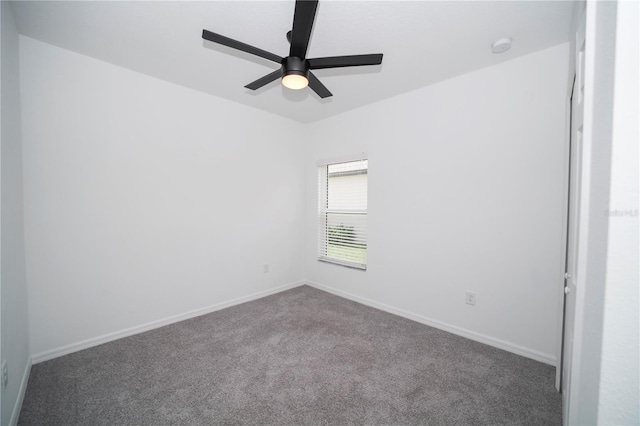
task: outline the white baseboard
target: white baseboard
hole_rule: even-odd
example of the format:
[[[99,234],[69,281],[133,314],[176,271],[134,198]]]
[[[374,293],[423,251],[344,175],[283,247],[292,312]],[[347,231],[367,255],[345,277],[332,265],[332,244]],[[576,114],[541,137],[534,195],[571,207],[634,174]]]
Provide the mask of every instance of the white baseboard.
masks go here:
[[[245,296],[187,312],[118,331],[99,336],[39,353],[32,356],[32,362],[35,364],[105,343],[151,330],[188,319],[203,315],[229,307],[237,305],[284,291],[293,288],[304,285],[305,281],[300,281],[258,292]]]
[[[32,356],[32,362],[35,364],[105,343],[122,338],[137,334],[167,325],[268,296],[274,294],[306,284],[323,291],[378,309],[436,328],[476,341],[554,366],[557,360],[554,356],[459,327],[382,303],[365,298],[325,285],[310,281],[299,281],[209,306],[126,329],[96,337],[36,354]],[[20,390],[24,393],[26,389],[26,382],[22,384],[25,388]],[[25,379],[28,380],[28,373]]]
[[[328,286],[310,281],[306,281],[306,284],[323,291],[384,311],[442,330],[482,343],[538,361],[555,366],[557,361],[554,356],[498,339],[479,333],[433,319],[382,303],[365,298]]]
[[[17,399],[14,405],[13,410],[9,422],[9,426],[16,426],[18,422],[19,417],[23,403],[26,391],[31,369],[32,364],[32,360],[29,359],[23,374],[20,385]]]

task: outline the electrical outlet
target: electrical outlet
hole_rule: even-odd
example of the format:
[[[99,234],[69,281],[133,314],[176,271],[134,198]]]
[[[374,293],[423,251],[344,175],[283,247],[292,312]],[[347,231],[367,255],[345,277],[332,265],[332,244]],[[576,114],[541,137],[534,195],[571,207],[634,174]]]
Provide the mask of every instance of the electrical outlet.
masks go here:
[[[263,266],[263,273],[268,273],[269,271],[269,265],[268,263],[264,263]]]
[[[8,369],[7,360],[3,360],[2,363],[2,388],[3,392],[6,388],[8,383]]]
[[[466,304],[473,305],[477,304],[476,303],[476,293],[470,291],[466,291]]]

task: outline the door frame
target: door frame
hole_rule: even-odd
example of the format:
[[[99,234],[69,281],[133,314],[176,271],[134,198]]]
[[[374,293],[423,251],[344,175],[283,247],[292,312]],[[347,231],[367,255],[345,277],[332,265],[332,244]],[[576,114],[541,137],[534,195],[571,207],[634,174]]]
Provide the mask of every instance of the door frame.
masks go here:
[[[570,62],[566,100],[566,118],[567,122],[566,131],[564,193],[563,209],[564,215],[563,221],[562,256],[561,284],[559,288],[558,330],[556,348],[557,357],[556,362],[556,378],[555,385],[558,392],[563,392],[562,374],[565,367],[564,362],[565,342],[564,342],[566,318],[566,300],[565,287],[567,282],[565,276],[567,272],[571,214],[571,192],[578,190],[575,186],[571,188],[572,183],[571,178],[572,132],[573,108],[572,104],[578,71],[579,64],[577,58],[577,54],[582,44],[585,40],[586,30],[586,2],[581,2],[576,5],[574,13],[570,54]],[[589,177],[589,161],[585,161],[584,145],[581,158],[577,159],[580,164],[580,175],[575,178],[585,184],[584,179]],[[582,328],[581,316],[576,313],[581,310],[580,302],[576,301],[576,310],[573,321],[574,333]],[[584,213],[584,188],[581,184],[580,201],[576,208]],[[580,226],[577,230],[578,240],[578,248],[584,241],[583,235],[584,229]],[[581,31],[582,35],[578,36]]]
[[[569,228],[571,217],[571,195],[572,193],[571,182],[572,164],[571,166],[572,144],[572,137],[573,99],[577,75],[574,66],[573,75],[570,82],[566,108],[567,123],[565,157],[566,161],[565,166],[564,189],[564,206],[563,204],[564,217],[562,231],[564,236],[562,242],[562,251],[563,255],[562,266],[562,276],[560,288],[559,320],[559,324],[557,336],[557,350],[555,386],[558,392],[562,392],[562,376],[564,365],[564,355],[565,347],[564,336],[565,332],[564,328],[566,320],[566,296],[565,292],[566,280],[565,275],[568,265],[568,254],[570,233]]]

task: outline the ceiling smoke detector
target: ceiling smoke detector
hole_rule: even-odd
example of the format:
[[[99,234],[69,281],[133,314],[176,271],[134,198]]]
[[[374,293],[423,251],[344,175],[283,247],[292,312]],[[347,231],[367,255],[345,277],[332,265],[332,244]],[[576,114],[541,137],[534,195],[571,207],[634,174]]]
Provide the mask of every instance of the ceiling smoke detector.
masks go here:
[[[511,46],[512,40],[511,38],[501,38],[493,43],[491,47],[492,48],[492,52],[496,54],[505,52],[505,51],[509,50]]]

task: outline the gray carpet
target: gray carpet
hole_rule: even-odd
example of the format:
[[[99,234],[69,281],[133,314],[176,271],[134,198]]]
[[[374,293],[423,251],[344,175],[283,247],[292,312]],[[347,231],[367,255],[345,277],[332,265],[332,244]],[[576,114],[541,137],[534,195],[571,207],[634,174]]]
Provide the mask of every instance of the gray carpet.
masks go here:
[[[309,424],[536,425],[561,425],[561,396],[555,391],[553,367],[475,342],[304,286],[271,296],[65,356],[33,366],[19,421],[19,425],[170,425],[243,424],[303,425]]]

